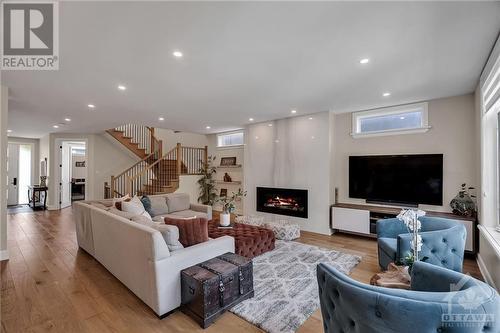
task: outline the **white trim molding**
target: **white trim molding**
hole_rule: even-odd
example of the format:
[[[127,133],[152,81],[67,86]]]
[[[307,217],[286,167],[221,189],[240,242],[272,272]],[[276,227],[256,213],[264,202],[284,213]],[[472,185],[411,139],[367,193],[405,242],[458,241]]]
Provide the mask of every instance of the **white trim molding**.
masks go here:
[[[1,250],[0,253],[0,261],[9,260],[9,255],[8,250]]]
[[[494,227],[486,227],[482,225],[479,225],[478,228],[480,230],[480,234],[492,249],[497,258],[498,263],[500,260],[500,232],[496,231]],[[493,278],[490,272],[490,268],[494,270],[498,267],[488,267],[488,265],[485,261],[486,258],[482,255],[481,251],[482,243],[480,246],[480,250],[477,256],[477,262],[480,270],[486,282],[497,289],[497,283],[495,283],[498,279]]]

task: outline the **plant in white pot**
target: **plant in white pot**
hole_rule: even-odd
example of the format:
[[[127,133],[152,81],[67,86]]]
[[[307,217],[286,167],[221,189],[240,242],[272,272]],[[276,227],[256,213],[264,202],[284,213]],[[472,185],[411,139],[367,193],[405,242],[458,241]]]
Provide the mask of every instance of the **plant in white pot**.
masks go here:
[[[241,200],[241,198],[246,196],[247,192],[240,189],[239,188],[237,193],[233,192],[231,196],[219,196],[215,202],[222,204],[222,212],[220,215],[220,222],[219,222],[221,226],[230,226],[230,215],[235,209],[235,203],[237,200]]]

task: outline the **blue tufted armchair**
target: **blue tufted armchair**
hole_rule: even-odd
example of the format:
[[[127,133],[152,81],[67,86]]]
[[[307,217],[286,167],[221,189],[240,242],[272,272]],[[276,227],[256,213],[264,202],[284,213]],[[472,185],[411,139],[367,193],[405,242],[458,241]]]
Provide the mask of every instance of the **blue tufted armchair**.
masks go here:
[[[453,270],[458,272],[462,271],[466,234],[466,229],[462,224],[454,220],[434,217],[419,217],[422,227],[420,231],[422,238],[422,249],[420,253],[420,258],[427,257],[426,262]],[[404,223],[396,218],[377,221],[378,255],[380,267],[385,270],[390,262],[398,262],[406,257],[411,251],[411,245],[412,235],[408,231]]]
[[[317,268],[317,276],[323,324],[325,333],[355,332],[360,333],[433,333],[440,332],[459,333],[500,332],[500,298],[496,290],[488,285],[469,276],[444,268],[422,262],[416,262],[412,271],[411,290],[391,289],[362,284],[352,279],[329,265],[319,264]],[[455,291],[450,292],[450,285]]]

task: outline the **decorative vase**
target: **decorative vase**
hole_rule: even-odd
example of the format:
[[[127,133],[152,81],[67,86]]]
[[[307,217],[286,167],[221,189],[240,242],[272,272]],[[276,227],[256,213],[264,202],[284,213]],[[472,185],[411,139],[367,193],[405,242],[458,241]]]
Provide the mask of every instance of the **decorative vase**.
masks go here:
[[[451,200],[450,205],[453,211],[453,213],[462,216],[473,217],[476,211],[476,207],[474,202],[466,190],[461,190],[454,199]]]
[[[223,178],[224,182],[232,182],[232,178],[230,177],[228,173],[225,173],[224,177]]]
[[[220,216],[220,226],[226,227],[230,225],[230,213],[221,213]]]
[[[46,187],[46,183],[47,177],[45,176],[40,176],[40,186],[42,187]]]

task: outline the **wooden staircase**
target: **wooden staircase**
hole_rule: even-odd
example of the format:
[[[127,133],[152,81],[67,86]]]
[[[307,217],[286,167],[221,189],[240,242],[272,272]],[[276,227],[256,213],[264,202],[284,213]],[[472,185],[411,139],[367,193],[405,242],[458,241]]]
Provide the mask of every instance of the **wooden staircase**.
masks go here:
[[[147,195],[171,193],[178,189],[180,175],[199,175],[201,167],[207,160],[207,148],[185,147],[179,143],[166,154],[162,155],[163,143],[154,136],[154,128],[135,125],[126,125],[106,131],[137,156],[140,160],[117,176],[112,176],[110,185],[105,184],[105,198],[119,197],[126,195]]]

